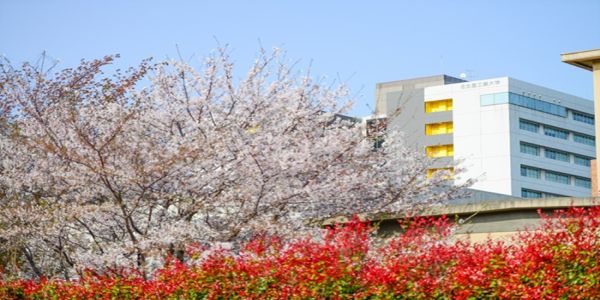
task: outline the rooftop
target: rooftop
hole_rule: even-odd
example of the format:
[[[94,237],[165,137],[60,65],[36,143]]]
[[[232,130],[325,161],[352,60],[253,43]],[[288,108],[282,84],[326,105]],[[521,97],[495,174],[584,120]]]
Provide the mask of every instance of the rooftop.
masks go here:
[[[591,71],[593,67],[593,63],[600,61],[600,49],[593,49],[595,50],[590,50],[561,54],[561,60],[566,63],[585,69]]]

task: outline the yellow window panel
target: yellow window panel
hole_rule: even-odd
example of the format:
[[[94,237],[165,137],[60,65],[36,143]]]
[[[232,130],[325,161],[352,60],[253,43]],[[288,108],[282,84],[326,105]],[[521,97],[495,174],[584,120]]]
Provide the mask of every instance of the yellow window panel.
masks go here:
[[[427,124],[425,126],[425,131],[426,135],[431,135],[446,134],[453,133],[453,123],[451,122],[445,122],[441,123]]]
[[[453,108],[453,100],[451,99],[444,99],[442,100],[430,101],[426,101],[425,104],[425,111],[428,113],[444,111],[451,111]]]
[[[434,173],[444,170],[449,172],[450,174],[450,178],[452,178],[454,174],[454,169],[453,167],[450,167],[446,168],[440,168],[428,169],[427,172],[427,178],[431,178],[432,177]]]
[[[450,145],[444,145],[430,146],[426,147],[426,152],[427,156],[432,158],[443,157],[453,156],[454,152],[453,151],[453,144],[448,144]]]

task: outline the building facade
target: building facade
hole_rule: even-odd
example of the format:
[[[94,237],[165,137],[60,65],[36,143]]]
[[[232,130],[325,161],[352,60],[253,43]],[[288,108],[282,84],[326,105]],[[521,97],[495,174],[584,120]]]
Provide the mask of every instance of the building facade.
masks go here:
[[[388,130],[400,130],[404,132],[406,141],[435,160],[427,176],[441,170],[453,172],[456,167],[464,170],[454,178],[459,183],[469,179],[476,179],[473,189],[525,198],[538,198],[564,196],[585,197],[591,195],[590,160],[595,157],[594,106],[592,101],[507,77],[496,78],[469,82],[445,75],[435,76],[377,84],[376,114],[388,116]]]

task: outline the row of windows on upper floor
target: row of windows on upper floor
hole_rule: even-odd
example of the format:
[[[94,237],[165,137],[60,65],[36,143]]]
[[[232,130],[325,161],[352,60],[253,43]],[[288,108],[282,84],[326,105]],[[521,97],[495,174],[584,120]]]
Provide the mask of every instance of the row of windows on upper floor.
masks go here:
[[[557,194],[551,193],[535,190],[523,188],[521,190],[521,197],[524,198],[543,198],[562,197],[566,197],[568,196]]]
[[[571,111],[571,117],[573,120],[592,125],[594,124],[594,115],[566,108],[564,106],[521,95],[509,92],[504,92],[502,93],[498,93],[482,95],[480,97],[480,105],[484,106],[508,103],[538,111],[562,117],[568,117],[568,111]]]
[[[546,113],[563,117],[568,117],[568,111],[571,111],[571,118],[576,121],[592,125],[594,124],[594,115],[567,108],[561,105],[551,103],[519,94],[508,92],[498,93],[482,95],[480,97],[480,105],[484,106],[509,103],[534,110]],[[453,99],[441,99],[443,100],[427,101],[425,103],[425,112],[428,113],[444,111],[451,111],[453,108]]]
[[[534,144],[524,142],[520,142],[520,152],[523,153],[536,156],[540,156],[543,151],[543,156],[550,159],[566,162],[573,163],[577,165],[589,167],[592,158],[582,155],[577,154],[555,149],[544,147]],[[570,158],[573,157],[573,159]]]
[[[542,128],[544,135],[553,137],[565,140],[569,140],[569,137],[572,136],[572,140],[579,143],[591,146],[595,146],[595,138],[592,136],[580,133],[574,132],[569,131],[551,126],[547,125],[543,125],[539,123],[523,119],[519,119],[519,127],[520,129],[536,133],[539,133]]]
[[[575,186],[584,188],[591,189],[591,180],[588,178],[553,171],[524,165],[521,165],[520,168],[521,176],[531,178],[537,179],[541,179],[543,173],[544,180],[552,182],[566,185],[570,185],[573,183]]]

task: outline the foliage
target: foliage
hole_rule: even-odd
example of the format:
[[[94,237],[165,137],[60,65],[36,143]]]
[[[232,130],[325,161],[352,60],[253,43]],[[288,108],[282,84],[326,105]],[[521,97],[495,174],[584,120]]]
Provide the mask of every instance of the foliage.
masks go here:
[[[203,246],[221,245],[235,248],[255,235],[278,235],[285,239],[308,229],[307,220],[359,213],[413,212],[444,199],[452,199],[461,193],[461,186],[451,186],[443,174],[427,179],[425,175],[431,160],[405,146],[400,136],[390,133],[383,148],[373,151],[371,142],[361,134],[360,125],[336,116],[349,108],[350,100],[344,87],[305,76],[287,66],[278,53],[262,53],[244,76],[237,76],[227,50],[221,49],[210,55],[199,69],[175,61],[153,64],[147,61],[125,72],[117,70],[108,76],[102,71],[112,64],[115,57],[83,62],[77,67],[52,73],[43,67],[27,64],[17,69],[6,61],[0,62],[0,241],[0,261],[8,274],[15,277],[74,278],[86,268],[111,270],[125,267],[138,269],[146,275],[161,264],[161,258],[168,254],[182,260],[186,245],[197,243]]]
[[[147,281],[137,273],[124,272],[108,275],[89,272],[77,280],[34,280],[4,281],[0,287],[0,296],[4,299],[490,299],[597,299],[600,295],[600,206],[587,209],[573,208],[544,217],[544,223],[538,230],[522,232],[510,243],[491,242],[476,244],[451,240],[452,227],[447,219],[419,218],[403,222],[404,234],[384,245],[376,246],[372,244],[373,228],[355,219],[347,225],[328,229],[320,241],[303,239],[287,242],[272,236],[262,236],[246,244],[241,253],[236,254],[226,251],[209,251],[193,247],[189,249],[190,260],[184,263],[172,258]]]

